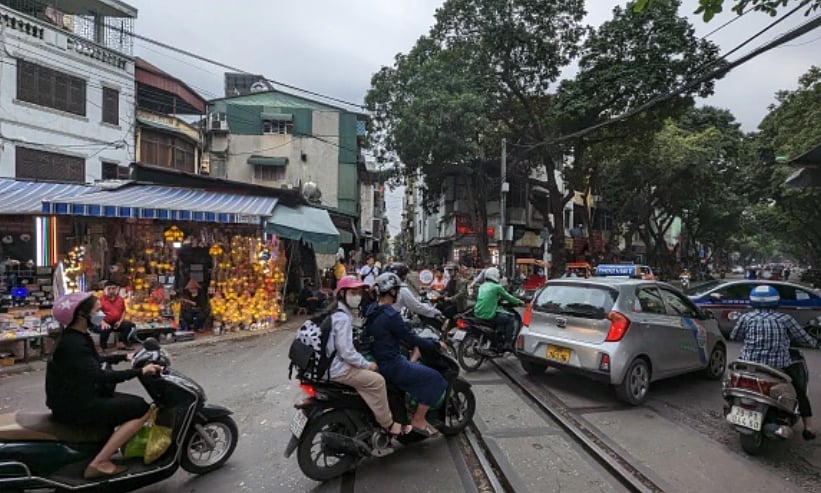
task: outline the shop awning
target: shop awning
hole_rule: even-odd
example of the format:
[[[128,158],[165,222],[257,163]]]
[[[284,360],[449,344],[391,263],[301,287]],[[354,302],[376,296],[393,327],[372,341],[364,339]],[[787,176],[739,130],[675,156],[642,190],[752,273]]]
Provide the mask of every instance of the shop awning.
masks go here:
[[[330,218],[327,210],[306,206],[289,207],[280,205],[274,209],[273,214],[268,220],[266,230],[269,233],[285,238],[310,244],[316,253],[335,253],[339,245],[339,233]]]
[[[204,190],[147,185],[131,185],[114,190],[99,191],[72,198],[42,200],[42,212],[48,214],[71,215],[117,218],[131,218],[224,223],[261,224],[263,219],[270,216],[277,203],[276,198]]]
[[[273,157],[259,156],[253,155],[255,156],[251,156],[247,159],[247,163],[250,165],[277,166],[278,167],[287,166],[288,162],[288,157]]]
[[[0,214],[11,214],[18,215],[42,213],[42,202],[46,199],[68,199],[75,198],[89,192],[98,191],[95,187],[77,184],[51,183],[5,179],[0,179]]]

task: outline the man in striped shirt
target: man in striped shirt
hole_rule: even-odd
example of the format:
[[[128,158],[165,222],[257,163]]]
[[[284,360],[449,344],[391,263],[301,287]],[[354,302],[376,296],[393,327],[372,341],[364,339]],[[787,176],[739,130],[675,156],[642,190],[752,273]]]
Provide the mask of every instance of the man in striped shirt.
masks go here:
[[[744,344],[741,352],[740,359],[766,365],[783,371],[791,377],[797,393],[799,410],[803,419],[804,429],[802,436],[807,440],[815,439],[811,420],[812,412],[807,393],[808,374],[805,361],[793,361],[789,352],[791,341],[798,345],[813,348],[818,347],[818,341],[807,333],[794,318],[787,314],[774,311],[780,303],[780,295],[772,286],[762,285],[754,288],[750,295],[750,304],[755,309],[740,316],[730,336],[730,340],[743,340]]]

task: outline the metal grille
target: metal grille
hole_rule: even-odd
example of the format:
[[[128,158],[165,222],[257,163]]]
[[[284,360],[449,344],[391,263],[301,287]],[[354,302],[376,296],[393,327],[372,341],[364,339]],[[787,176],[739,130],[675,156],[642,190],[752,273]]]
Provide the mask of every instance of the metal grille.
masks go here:
[[[83,158],[27,148],[18,146],[15,150],[16,156],[16,178],[52,181],[67,183],[85,183],[85,162]]]

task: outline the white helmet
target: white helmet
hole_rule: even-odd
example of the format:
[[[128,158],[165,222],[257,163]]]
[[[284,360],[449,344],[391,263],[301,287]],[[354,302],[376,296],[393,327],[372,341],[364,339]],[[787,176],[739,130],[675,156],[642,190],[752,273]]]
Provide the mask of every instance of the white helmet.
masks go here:
[[[499,270],[495,267],[491,267],[486,269],[484,278],[499,284],[501,277]]]

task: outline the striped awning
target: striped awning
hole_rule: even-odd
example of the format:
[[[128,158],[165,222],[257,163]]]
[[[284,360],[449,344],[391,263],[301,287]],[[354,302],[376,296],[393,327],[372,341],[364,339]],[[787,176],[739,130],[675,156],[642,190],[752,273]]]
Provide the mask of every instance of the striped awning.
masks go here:
[[[133,184],[118,189],[91,193],[74,198],[43,200],[41,212],[49,214],[120,218],[130,218],[225,223],[260,224],[264,218],[271,216],[277,202],[276,198],[185,188]]]
[[[42,214],[42,200],[51,199],[58,200],[75,198],[87,193],[100,190],[94,187],[78,184],[53,183],[6,179],[0,179],[0,214],[17,215]]]

